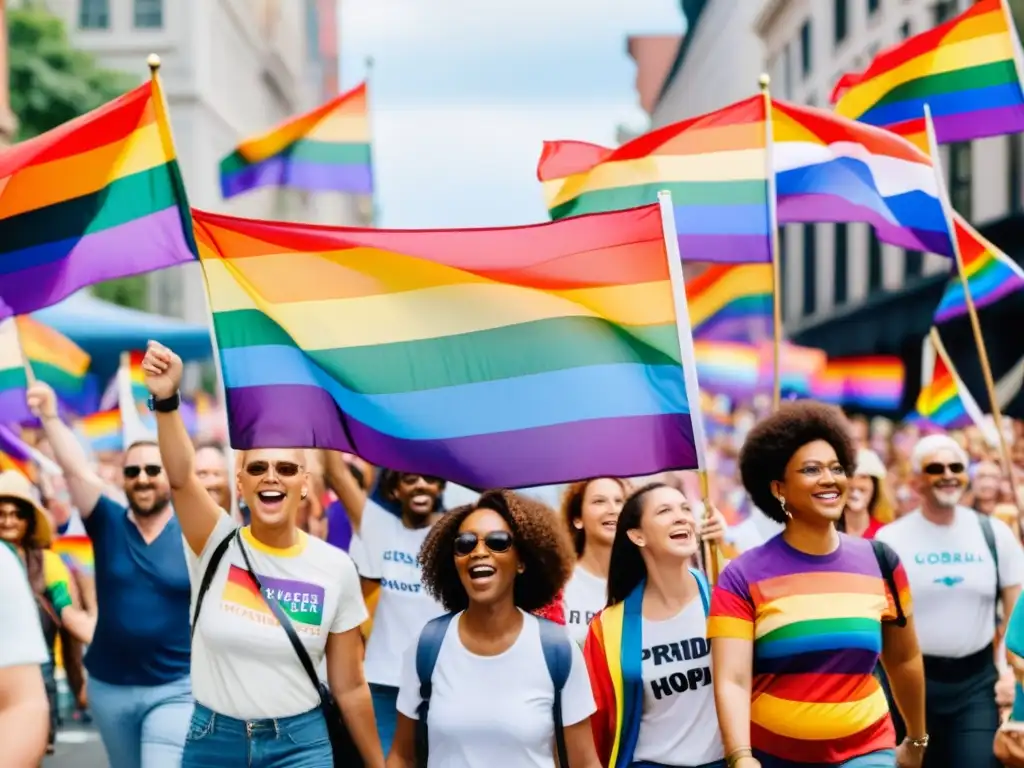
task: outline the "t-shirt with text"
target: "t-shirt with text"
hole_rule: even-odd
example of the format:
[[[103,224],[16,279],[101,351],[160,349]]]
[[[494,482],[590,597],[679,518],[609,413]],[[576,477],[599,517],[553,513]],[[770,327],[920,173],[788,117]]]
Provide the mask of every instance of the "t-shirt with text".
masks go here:
[[[440,604],[424,591],[418,558],[421,547],[429,532],[429,527],[411,529],[404,526],[401,519],[368,499],[364,509],[358,545],[351,548],[352,556],[361,578],[380,582],[379,597],[374,611],[372,628],[367,643],[364,665],[366,679],[373,684],[397,687],[400,681],[400,667],[403,654],[428,621],[444,612]]]
[[[836,765],[856,757],[895,746],[895,734],[885,695],[873,674],[882,648],[881,623],[896,619],[895,601],[882,576],[870,541],[840,534],[837,550],[825,556],[808,555],[793,548],[779,535],[728,564],[714,589],[708,629],[709,638],[734,638],[754,641],[753,677],[751,711],[751,741],[754,748],[780,761]],[[904,614],[913,615],[906,574],[895,553],[886,547],[885,555],[892,569]],[[772,768],[773,762],[762,760],[764,768]]]
[[[230,543],[212,580],[197,621],[192,657],[192,684],[195,700],[217,713],[243,720],[278,718],[301,714],[319,706],[319,698],[286,634],[265,601],[275,599],[288,617],[316,667],[323,660],[329,633],[343,633],[365,622],[367,613],[355,568],[346,552],[299,531],[299,542],[288,549],[271,548],[253,538],[249,529],[243,527],[240,537],[264,591],[262,595],[247,571],[238,542]],[[223,514],[198,559],[187,549],[193,588],[193,602],[214,549],[238,526],[227,514]]]
[[[607,580],[594,575],[577,565],[564,589],[564,601],[567,632],[574,641],[582,647],[585,643],[590,622],[607,604]]]

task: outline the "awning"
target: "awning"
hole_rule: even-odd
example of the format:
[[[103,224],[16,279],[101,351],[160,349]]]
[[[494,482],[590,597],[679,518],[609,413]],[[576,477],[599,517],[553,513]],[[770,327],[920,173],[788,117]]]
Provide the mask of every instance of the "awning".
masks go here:
[[[118,368],[121,352],[131,350],[143,350],[150,339],[157,340],[171,348],[186,361],[199,361],[211,358],[212,348],[209,332],[206,326],[126,308],[98,299],[86,291],[80,291],[60,303],[34,313],[34,317],[66,335],[92,356],[91,371],[103,379],[111,377]]]

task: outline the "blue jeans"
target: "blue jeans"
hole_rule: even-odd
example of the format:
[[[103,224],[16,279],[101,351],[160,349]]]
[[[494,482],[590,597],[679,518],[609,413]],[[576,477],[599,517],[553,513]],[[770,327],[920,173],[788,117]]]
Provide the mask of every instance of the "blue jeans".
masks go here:
[[[647,761],[642,761],[638,762],[633,762],[630,766],[630,768],[674,768],[671,766],[667,766],[659,763],[655,763]],[[725,760],[716,761],[698,766],[693,767],[695,768],[726,768],[727,764]]]
[[[183,768],[328,768],[333,765],[333,755],[326,723],[319,708],[292,717],[246,721],[218,714],[198,703],[195,707],[181,764]]]
[[[895,750],[886,749],[859,756],[834,766],[821,766],[780,760],[771,756],[755,752],[755,756],[761,763],[763,768],[896,768]],[[963,768],[967,768],[966,764]]]
[[[379,737],[385,757],[389,754],[392,744],[395,732],[397,720],[397,707],[398,687],[380,685],[371,683],[369,686],[371,694],[375,718]]]
[[[107,684],[92,677],[88,681],[88,696],[91,710],[112,767],[117,768],[179,768],[189,722],[194,705],[189,677],[159,686],[120,686]]]

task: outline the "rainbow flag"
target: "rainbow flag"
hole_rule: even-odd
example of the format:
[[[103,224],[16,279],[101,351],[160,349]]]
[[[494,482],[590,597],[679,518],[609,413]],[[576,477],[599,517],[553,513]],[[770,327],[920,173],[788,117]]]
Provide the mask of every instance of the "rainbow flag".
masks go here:
[[[773,304],[773,270],[771,264],[745,264],[741,265],[711,265],[702,273],[688,282],[686,288],[694,339],[740,342],[758,342],[772,338]]]
[[[905,372],[902,361],[896,356],[871,355],[867,356],[829,359],[824,380],[832,385],[838,381],[842,381],[841,405],[873,411],[897,411],[900,407],[903,395]],[[820,398],[836,402],[829,397],[835,391],[826,389]]]
[[[952,247],[931,158],[908,141],[885,130],[854,121],[819,109],[773,99],[772,129],[773,135],[772,157],[776,175],[779,224],[830,222],[865,223],[871,224],[880,240],[904,248],[952,256]]]
[[[734,399],[748,398],[756,392],[761,383],[761,353],[757,347],[749,344],[703,341],[696,341],[694,347],[697,376],[702,390],[715,394],[722,394]]]
[[[1024,289],[1024,273],[1020,266],[987,240],[960,216],[954,212],[954,227],[968,285],[974,304],[979,308],[989,305],[1014,292]],[[950,281],[935,313],[934,323],[941,324],[968,312],[962,283],[958,275],[954,274]]]
[[[37,474],[32,452],[20,437],[6,425],[0,424],[0,471],[13,470],[17,471],[34,483],[36,482]]]
[[[906,40],[880,53],[863,73],[844,75],[836,84],[832,97],[837,114],[895,132],[928,151],[923,106],[930,105],[938,143],[958,142],[1024,131],[1024,95],[1015,62],[1020,47],[1010,10],[1002,0],[979,0],[960,15],[941,25]]]
[[[768,178],[767,132],[764,97],[755,96],[717,111],[654,130],[615,149],[574,141],[546,142],[537,169],[552,219],[636,207],[656,202],[658,191],[667,190],[672,193],[680,249],[683,260],[725,263],[766,263],[771,261],[771,231]]]
[[[367,87],[364,83],[309,112],[292,118],[267,132],[245,140],[219,164],[222,195],[226,199],[260,187],[289,187],[312,192],[329,191],[357,194],[372,194],[373,184]]]
[[[922,367],[922,383],[915,407],[916,414],[927,423],[943,429],[956,429],[974,425],[980,428],[993,445],[998,445],[998,434],[986,421],[981,409],[959,376],[942,342],[937,330],[934,326],[924,340]]]
[[[150,395],[148,389],[145,384],[145,373],[142,368],[142,363],[145,353],[140,351],[130,351],[128,358],[128,375],[130,380],[132,397],[136,402],[148,402]]]
[[[61,557],[70,570],[86,576],[92,576],[94,571],[94,552],[91,540],[87,536],[80,535],[76,536],[63,536],[54,538],[51,549]]]
[[[0,421],[10,423],[24,421],[33,418],[26,402],[28,380],[18,332],[17,322],[15,318],[10,317],[0,321]]]
[[[783,342],[780,347],[780,384],[782,392],[808,396],[813,390],[813,383],[817,375],[827,367],[827,354],[820,349]],[[760,389],[767,392],[774,384],[774,351],[772,342],[763,342],[758,347],[760,355]]]
[[[16,321],[23,355],[27,359],[36,378],[49,384],[61,399],[70,399],[81,395],[84,388],[91,357],[63,334],[48,326],[27,316],[19,316]]]
[[[124,449],[123,438],[122,419],[119,406],[112,409],[95,413],[82,418],[78,424],[79,429],[88,444],[94,452],[120,451]]]
[[[196,259],[189,212],[158,81],[154,79],[101,107],[42,135],[0,151],[0,299],[19,316],[49,306],[90,284],[165,268]]]
[[[684,366],[693,363],[681,354],[660,209],[655,205],[539,225],[491,229],[420,231],[374,230],[251,220],[193,211],[224,375],[232,445],[236,449],[277,446],[330,448],[354,453],[377,465],[435,475],[472,488],[534,486],[603,475],[630,476],[701,465],[689,404],[698,402],[684,381]],[[688,316],[678,318],[688,333]]]

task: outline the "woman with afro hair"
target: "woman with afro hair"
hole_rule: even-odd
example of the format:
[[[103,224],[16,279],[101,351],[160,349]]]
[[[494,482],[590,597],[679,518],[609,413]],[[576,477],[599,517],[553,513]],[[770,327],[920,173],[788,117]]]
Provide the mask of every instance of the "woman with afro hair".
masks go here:
[[[842,514],[857,458],[845,417],[835,408],[811,401],[786,404],[751,430],[740,453],[740,477],[754,504],[785,526],[782,533],[727,565],[714,589],[707,635],[711,638],[715,701],[729,768],[775,768],[812,765],[851,768],[919,768],[928,741],[925,726],[923,662],[916,638],[906,574],[896,554],[883,544],[838,533],[835,524]],[[896,702],[908,727],[908,738],[898,746],[885,694],[873,673],[880,656]]]
[[[432,623],[404,655],[398,701],[398,720],[388,768],[411,768],[420,765],[466,768],[507,766],[555,768],[555,687],[546,662],[544,638],[561,643],[571,662],[560,699],[566,761],[571,768],[599,768],[589,722],[595,706],[581,650],[566,636],[564,628],[532,614],[551,603],[568,578],[574,561],[571,543],[554,512],[542,504],[507,490],[485,492],[475,503],[452,510],[435,523],[420,552],[423,585],[452,614],[448,625]],[[418,663],[430,629],[441,626],[435,640],[436,662],[426,682],[430,689],[425,743],[417,728],[422,702]]]

